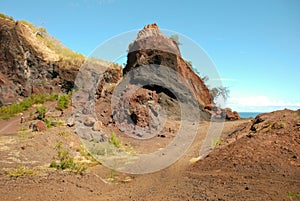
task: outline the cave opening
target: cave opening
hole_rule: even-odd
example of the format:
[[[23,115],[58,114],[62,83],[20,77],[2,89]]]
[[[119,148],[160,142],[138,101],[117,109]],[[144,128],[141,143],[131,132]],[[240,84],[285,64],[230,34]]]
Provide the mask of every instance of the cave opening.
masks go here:
[[[146,85],[142,87],[144,88],[152,91],[156,91],[157,94],[162,93],[164,93],[171,98],[175,99],[176,100],[177,100],[176,96],[168,89],[164,87],[157,85],[153,84],[151,85]]]

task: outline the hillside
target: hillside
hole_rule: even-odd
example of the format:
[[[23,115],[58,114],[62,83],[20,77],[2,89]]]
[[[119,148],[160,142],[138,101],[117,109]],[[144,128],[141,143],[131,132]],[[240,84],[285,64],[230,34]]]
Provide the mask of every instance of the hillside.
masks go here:
[[[0,99],[0,105],[12,104],[13,102],[17,102],[33,94],[44,93],[67,92],[73,88],[76,75],[76,73],[83,63],[85,59],[82,55],[73,52],[59,43],[56,39],[49,35],[45,29],[34,27],[31,23],[24,21],[14,21],[1,14],[0,21]]]

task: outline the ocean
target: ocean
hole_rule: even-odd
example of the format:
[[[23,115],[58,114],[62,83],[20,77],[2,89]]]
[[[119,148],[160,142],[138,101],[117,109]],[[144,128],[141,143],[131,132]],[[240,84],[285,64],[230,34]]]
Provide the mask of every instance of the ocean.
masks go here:
[[[241,118],[255,118],[258,114],[262,114],[264,112],[238,112]]]

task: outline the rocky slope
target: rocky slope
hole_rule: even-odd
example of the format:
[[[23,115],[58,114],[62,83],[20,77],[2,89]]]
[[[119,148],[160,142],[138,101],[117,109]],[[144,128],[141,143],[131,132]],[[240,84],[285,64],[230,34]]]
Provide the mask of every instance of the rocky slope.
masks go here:
[[[226,136],[224,132],[221,144],[216,148],[205,158],[199,161],[190,167],[188,171],[191,184],[196,184],[199,180],[205,181],[202,185],[208,185],[205,190],[199,184],[195,190],[204,192],[205,197],[215,197],[208,200],[298,200],[287,197],[293,193],[300,193],[300,187],[300,110],[296,111],[285,109],[259,115],[248,123],[235,128],[234,132],[230,132]]]
[[[76,76],[76,73],[83,62],[83,59],[76,61],[73,59],[63,58],[56,52],[47,46],[51,41],[44,39],[45,36],[39,30],[24,22],[0,18],[0,101],[0,106],[10,104],[30,95],[33,93],[50,93],[54,92],[67,91],[71,89]]]

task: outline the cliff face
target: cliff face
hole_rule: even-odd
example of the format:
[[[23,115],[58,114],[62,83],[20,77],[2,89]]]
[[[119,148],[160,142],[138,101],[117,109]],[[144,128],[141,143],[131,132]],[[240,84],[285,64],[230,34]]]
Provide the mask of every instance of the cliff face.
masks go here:
[[[82,63],[75,64],[71,62],[63,61],[59,56],[59,55],[45,45],[42,41],[38,39],[38,33],[34,33],[33,29],[22,23],[0,18],[0,106],[3,105],[10,104],[30,95],[33,93],[49,93],[70,90],[73,86],[74,81],[78,70]]]
[[[125,74],[131,70],[140,66],[147,65],[155,64],[165,66],[171,68],[177,72],[185,79],[187,84],[194,94],[199,104],[203,107],[208,104],[212,104],[208,88],[204,83],[194,72],[187,64],[183,59],[181,55],[180,51],[176,42],[164,36],[161,32],[156,24],[152,24],[144,27],[144,29],[139,32],[137,37],[129,47],[129,52],[127,58],[127,64],[122,72]]]

